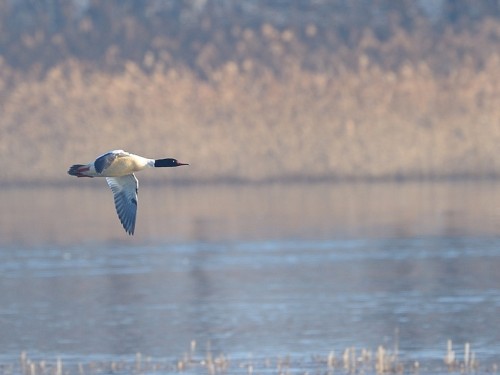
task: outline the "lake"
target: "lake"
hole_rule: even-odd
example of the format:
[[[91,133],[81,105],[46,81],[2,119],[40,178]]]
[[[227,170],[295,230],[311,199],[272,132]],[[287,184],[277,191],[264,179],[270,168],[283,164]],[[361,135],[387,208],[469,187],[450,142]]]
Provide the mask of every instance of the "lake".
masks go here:
[[[83,180],[80,186],[35,188],[4,188],[0,190],[0,272],[2,279],[0,286],[0,373],[66,371],[90,373],[201,373],[322,373],[332,370],[376,372],[378,347],[382,345],[393,359],[390,365],[407,372],[438,373],[449,371],[444,363],[449,339],[456,357],[450,367],[490,372],[498,369],[500,358],[500,182],[468,182],[333,184],[278,184],[247,186],[209,185],[163,185],[142,179],[135,237],[126,236],[116,216],[111,193],[102,179]]]

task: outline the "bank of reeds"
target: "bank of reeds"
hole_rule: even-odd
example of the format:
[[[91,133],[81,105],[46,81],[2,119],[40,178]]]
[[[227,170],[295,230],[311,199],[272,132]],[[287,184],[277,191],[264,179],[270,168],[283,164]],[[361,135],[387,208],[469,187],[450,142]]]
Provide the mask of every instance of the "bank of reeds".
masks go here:
[[[0,61],[0,157],[2,161],[2,182],[65,181],[67,168],[71,163],[82,162],[110,149],[121,148],[151,157],[174,156],[191,164],[190,168],[179,173],[169,173],[169,178],[199,181],[228,180],[257,181],[302,179],[375,179],[473,177],[500,177],[500,52],[490,52],[479,67],[468,54],[459,58],[449,53],[454,62],[445,73],[438,71],[430,58],[421,57],[392,68],[373,62],[360,48],[357,55],[350,53],[348,58],[331,56],[331,64],[322,70],[308,71],[293,56],[281,55],[282,67],[279,75],[249,59],[242,62],[231,61],[207,73],[207,79],[202,79],[187,68],[167,68],[158,60],[149,60],[150,70],[146,72],[130,61],[124,71],[112,74],[71,59],[51,69],[43,78],[21,74]],[[393,52],[403,45],[409,48],[415,37],[403,35],[378,47]],[[294,35],[281,35],[281,44]],[[469,46],[474,42],[464,37]]]
[[[390,349],[380,345],[376,350],[348,347],[339,355],[332,351],[326,355],[314,355],[300,358],[287,355],[276,357],[265,357],[233,358],[230,353],[214,353],[208,344],[205,351],[197,350],[197,343],[192,341],[189,350],[176,360],[149,357],[139,353],[135,355],[116,360],[91,360],[86,363],[72,359],[64,361],[60,358],[36,360],[29,357],[25,351],[21,353],[19,363],[0,363],[0,374],[47,375],[80,374],[78,375],[107,373],[118,374],[165,374],[169,373],[210,374],[240,374],[249,375],[262,373],[283,375],[288,374],[332,374],[336,373],[351,374],[432,374],[436,373],[465,374],[497,373],[499,367],[497,363],[480,364],[471,348],[470,343],[465,343],[463,355],[460,359],[453,350],[451,340],[448,340],[447,350],[442,361],[430,360],[405,360],[400,354],[397,347]]]

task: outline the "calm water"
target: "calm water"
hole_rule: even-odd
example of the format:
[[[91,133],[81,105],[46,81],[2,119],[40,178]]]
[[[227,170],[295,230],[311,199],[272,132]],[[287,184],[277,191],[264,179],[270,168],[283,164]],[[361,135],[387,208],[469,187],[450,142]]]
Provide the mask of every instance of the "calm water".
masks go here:
[[[23,350],[34,360],[62,358],[65,364],[99,361],[135,361],[137,352],[173,364],[187,352],[193,339],[202,358],[208,344],[214,355],[222,353],[236,361],[289,357],[295,362],[297,371],[309,368],[312,357],[326,355],[333,350],[340,359],[346,347],[376,349],[379,344],[391,349],[398,345],[400,360],[442,366],[447,340],[452,339],[458,359],[462,360],[465,342],[469,342],[482,367],[488,370],[500,362],[500,185],[493,183],[466,183],[341,185],[286,185],[244,187],[182,187],[141,185],[136,237],[127,237],[116,218],[111,195],[103,181],[85,181],[81,187],[52,189],[5,189],[0,192],[0,275],[0,364],[17,363]]]

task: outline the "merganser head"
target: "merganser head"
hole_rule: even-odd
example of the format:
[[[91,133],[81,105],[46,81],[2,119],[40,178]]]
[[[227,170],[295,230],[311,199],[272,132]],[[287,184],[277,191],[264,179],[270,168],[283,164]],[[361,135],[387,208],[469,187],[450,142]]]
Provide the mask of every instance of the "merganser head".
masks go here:
[[[154,166],[157,167],[176,167],[186,165],[190,165],[186,163],[181,163],[176,160],[176,159],[171,158],[167,158],[165,159],[159,159],[155,160]]]

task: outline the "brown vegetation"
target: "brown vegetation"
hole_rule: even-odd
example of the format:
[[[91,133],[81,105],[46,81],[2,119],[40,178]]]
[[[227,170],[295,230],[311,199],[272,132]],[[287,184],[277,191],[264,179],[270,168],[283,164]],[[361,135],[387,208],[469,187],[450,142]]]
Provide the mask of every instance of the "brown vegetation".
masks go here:
[[[191,164],[188,172],[168,174],[170,178],[193,180],[232,180],[259,181],[287,179],[377,179],[390,178],[483,177],[500,176],[500,160],[497,149],[500,139],[500,23],[496,18],[485,18],[471,27],[458,30],[451,27],[429,33],[426,22],[419,24],[416,17],[411,28],[395,25],[385,37],[377,36],[377,28],[360,29],[353,45],[349,39],[328,44],[324,41],[337,34],[321,33],[321,25],[307,24],[303,29],[280,27],[264,22],[257,28],[232,29],[236,51],[221,58],[217,31],[197,50],[195,70],[187,64],[171,63],[171,55],[159,53],[157,48],[144,52],[142,60],[121,58],[122,68],[110,71],[86,60],[70,57],[51,65],[43,72],[34,65],[25,70],[14,68],[4,57],[0,62],[0,156],[2,160],[2,183],[40,180],[63,182],[68,164],[87,161],[108,149],[121,148],[150,157],[174,156]]]
[[[410,374],[443,372],[447,371],[451,374],[460,374],[474,372],[484,373],[497,372],[499,366],[495,363],[487,366],[480,366],[471,349],[470,343],[465,343],[464,360],[456,358],[451,346],[452,341],[448,339],[448,349],[444,361],[448,367],[446,371],[441,364],[431,360],[424,360],[422,364],[419,360],[404,360],[400,355],[397,344],[393,350],[380,345],[376,350],[352,347],[346,348],[341,355],[332,351],[326,355],[313,355],[309,358],[301,358],[288,354],[277,357],[251,358],[243,360],[239,358],[231,358],[231,353],[213,353],[208,342],[205,354],[196,349],[197,343],[193,339],[189,351],[175,361],[170,359],[149,357],[137,352],[134,358],[125,358],[118,360],[78,362],[67,361],[64,363],[60,358],[39,360],[30,358],[26,352],[21,352],[19,363],[5,363],[0,370],[0,374],[11,374],[15,372],[37,374],[53,374],[60,375],[67,372],[74,373],[99,374],[105,372],[116,372],[146,374],[153,374],[170,372],[191,373],[225,374],[229,372],[250,374],[264,372],[280,374],[310,372],[314,371],[328,374],[332,374],[337,371],[342,371],[348,374],[364,373],[373,374]]]

